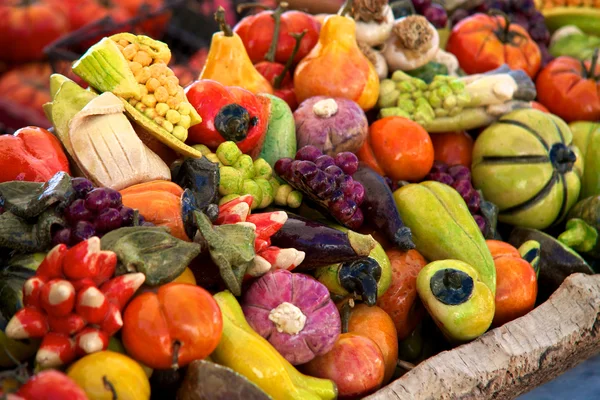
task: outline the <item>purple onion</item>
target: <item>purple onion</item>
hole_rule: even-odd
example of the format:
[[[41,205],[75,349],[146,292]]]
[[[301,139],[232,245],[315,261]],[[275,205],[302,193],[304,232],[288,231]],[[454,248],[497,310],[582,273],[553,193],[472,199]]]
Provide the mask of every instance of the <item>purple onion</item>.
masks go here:
[[[75,199],[65,210],[64,215],[67,221],[72,225],[73,225],[80,221],[91,221],[94,216],[92,212],[86,208],[85,204],[85,200],[81,199]]]
[[[465,201],[465,202],[469,199],[470,193],[473,189],[472,185],[470,181],[471,180],[462,179],[460,180],[456,180],[452,185],[453,188],[458,191],[458,192]]]
[[[432,172],[434,173],[429,173],[426,178],[427,180],[431,180],[446,184],[447,185],[451,185],[454,183],[454,179],[448,173],[440,172]]]
[[[479,228],[482,233],[484,233],[486,228],[486,222],[482,215],[474,215],[473,217]]]
[[[72,230],[71,235],[70,241],[72,244],[76,244],[82,241],[86,240],[95,235],[95,230],[94,226],[91,222],[85,221],[79,221]]]
[[[471,174],[470,170],[466,166],[460,165],[454,165],[450,167],[449,166],[448,172],[455,180],[459,180],[464,179],[470,180],[471,178]]]
[[[277,161],[274,166],[275,171],[279,176],[284,177],[290,172],[290,168],[293,161],[291,158],[282,158]]]
[[[335,164],[342,169],[344,173],[351,176],[358,170],[359,161],[357,157],[354,153],[348,152],[341,152],[336,155],[335,160]]]
[[[297,152],[295,156],[295,160],[308,161],[315,162],[316,159],[323,155],[323,153],[317,147],[308,145],[300,148]]]
[[[95,223],[95,228],[97,232],[107,232],[120,228],[123,220],[120,213],[117,209],[113,208],[107,208],[100,213],[96,218]]]
[[[331,166],[335,166],[335,162],[333,158],[330,156],[326,155],[322,155],[315,160],[315,163],[319,169],[324,170]]]
[[[109,207],[110,203],[109,195],[106,188],[98,188],[94,189],[87,194],[85,198],[85,204],[86,208],[92,211],[99,212],[104,209]]]
[[[258,334],[267,339],[284,358],[294,365],[304,364],[317,356],[322,355],[331,350],[341,332],[341,320],[336,305],[331,301],[328,289],[322,284],[310,276],[283,270],[276,270],[266,274],[253,283],[246,292],[242,304],[243,311],[249,324]],[[300,323],[289,333],[290,328],[285,326],[282,312],[286,309],[293,312],[301,321],[305,317],[304,324]],[[281,333],[278,328],[283,328]]]

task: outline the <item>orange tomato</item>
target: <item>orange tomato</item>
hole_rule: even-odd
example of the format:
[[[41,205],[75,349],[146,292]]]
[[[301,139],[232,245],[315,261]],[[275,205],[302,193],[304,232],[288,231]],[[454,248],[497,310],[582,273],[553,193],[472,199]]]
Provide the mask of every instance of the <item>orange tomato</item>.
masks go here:
[[[403,180],[413,182],[417,182],[423,179],[431,169],[434,159],[434,150],[430,136],[419,124],[409,119],[398,117],[387,117],[374,122],[370,127],[367,139],[357,154],[358,158],[379,173],[387,176],[394,180]]]
[[[378,345],[383,357],[385,368],[384,384],[388,382],[392,377],[395,371],[398,358],[398,341],[397,334],[394,322],[391,318],[384,310],[377,306],[370,307],[364,304],[358,304],[352,309],[348,325],[348,331],[362,335],[372,340]]]
[[[172,367],[174,359],[179,367],[184,366],[194,360],[206,358],[217,346],[221,337],[223,325],[221,311],[210,293],[198,286],[176,283],[170,283],[158,288],[157,292],[146,292],[139,295],[130,302],[124,313],[122,335],[123,344],[129,355],[151,368],[158,369],[167,369]]]
[[[416,250],[410,250],[405,252],[394,249],[385,251],[391,263],[392,275],[392,279],[390,287],[377,301],[377,305],[390,315],[395,325],[397,332],[398,340],[404,340],[411,334],[425,315],[425,311],[418,298],[416,286],[416,279],[419,272],[427,263],[424,257]]]
[[[531,38],[526,30],[518,24],[510,23],[508,17],[494,16],[478,13],[462,20],[453,28],[447,44],[446,51],[450,52],[456,56],[462,69],[468,74],[482,73],[498,68],[505,63],[512,69],[520,69],[526,72],[530,77],[534,78],[541,66],[541,52],[537,44]]]
[[[465,166],[471,168],[473,145],[473,139],[469,134],[463,131],[464,132],[453,132],[432,134],[431,137],[434,149],[434,160],[441,161],[449,165],[455,165],[460,164]]]
[[[518,250],[509,244],[504,242],[493,240],[487,240],[486,243],[494,259],[497,277],[496,280],[496,292],[495,303],[496,309],[493,322],[493,326],[499,326],[522,316],[526,314],[534,308],[537,295],[537,279],[536,274],[532,266],[526,260],[522,259]]]

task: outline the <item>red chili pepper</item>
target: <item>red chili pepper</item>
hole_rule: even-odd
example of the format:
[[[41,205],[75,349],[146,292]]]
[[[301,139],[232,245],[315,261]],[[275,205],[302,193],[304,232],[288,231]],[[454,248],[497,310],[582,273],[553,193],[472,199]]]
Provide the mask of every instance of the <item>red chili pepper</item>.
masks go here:
[[[24,282],[23,288],[23,303],[37,308],[41,307],[39,300],[41,290],[45,283],[39,276],[35,276]]]
[[[27,306],[18,310],[11,319],[5,328],[5,332],[8,337],[12,339],[17,339],[40,338],[48,333],[48,322],[45,314],[33,307]]]
[[[109,336],[103,331],[99,329],[91,327],[87,327],[76,335],[75,340],[76,346],[75,344],[76,353],[81,356],[108,349]]]
[[[250,215],[246,218],[246,222],[253,223],[256,227],[256,237],[264,240],[268,239],[283,227],[288,218],[286,211],[274,211],[276,212],[271,212],[255,214]]]
[[[214,151],[221,143],[230,140],[235,142],[243,153],[256,157],[260,152],[267,129],[270,109],[268,97],[257,96],[247,90],[237,87],[227,87],[213,80],[204,79],[196,81],[186,88],[187,98],[202,117],[202,122],[190,128],[187,144],[204,144]]]
[[[298,266],[304,259],[305,253],[292,248],[281,249],[272,245],[258,254],[269,262],[273,269],[279,269],[292,270]]]
[[[109,304],[105,296],[98,288],[91,286],[79,291],[77,295],[76,312],[91,324],[98,324],[102,322],[108,313]]]
[[[60,317],[65,316],[71,313],[75,304],[75,290],[73,286],[69,281],[62,279],[53,279],[46,283],[41,289],[39,302],[42,308],[48,315]]]
[[[46,182],[60,170],[70,174],[69,163],[59,140],[47,130],[37,127],[26,127],[20,129],[13,135],[0,135],[0,182],[19,180],[39,182]]]
[[[48,322],[50,330],[54,332],[70,336],[75,334],[80,331],[85,327],[86,321],[79,315],[74,313],[68,314],[70,315],[60,317],[48,316]]]
[[[116,306],[119,311],[122,311],[129,300],[137,290],[145,282],[145,275],[142,273],[130,273],[113,278],[102,285],[100,289],[109,301]]]
[[[271,245],[270,239],[265,240],[257,237],[255,241],[255,247],[254,245],[255,251],[256,255],[257,254],[261,251],[267,248]]]

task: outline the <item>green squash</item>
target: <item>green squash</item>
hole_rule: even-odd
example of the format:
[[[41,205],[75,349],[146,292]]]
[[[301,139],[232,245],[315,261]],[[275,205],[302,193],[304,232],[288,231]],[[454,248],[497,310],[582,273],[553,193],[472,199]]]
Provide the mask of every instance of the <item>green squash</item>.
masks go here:
[[[472,174],[474,186],[483,192],[485,199],[497,205],[499,209],[498,221],[514,225],[537,229],[543,229],[563,219],[578,198],[581,184],[580,179],[583,174],[583,161],[579,149],[572,144],[573,136],[569,127],[564,121],[554,115],[531,109],[522,109],[506,114],[482,132],[475,142],[473,153]]]
[[[580,121],[569,124],[573,135],[573,145],[577,146],[582,154],[582,160],[584,164],[584,172],[582,177],[581,188],[579,198],[582,199],[600,194],[600,123],[596,123],[584,121]]]

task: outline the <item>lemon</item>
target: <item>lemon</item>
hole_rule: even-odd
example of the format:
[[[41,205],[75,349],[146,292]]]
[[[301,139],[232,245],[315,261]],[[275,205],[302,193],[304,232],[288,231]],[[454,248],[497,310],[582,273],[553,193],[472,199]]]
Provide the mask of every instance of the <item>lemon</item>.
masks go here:
[[[131,358],[119,353],[111,351],[102,351],[85,356],[73,364],[67,371],[67,375],[75,381],[87,394],[89,400],[111,400],[115,398],[122,400],[150,400],[150,384],[145,372],[139,364]]]

